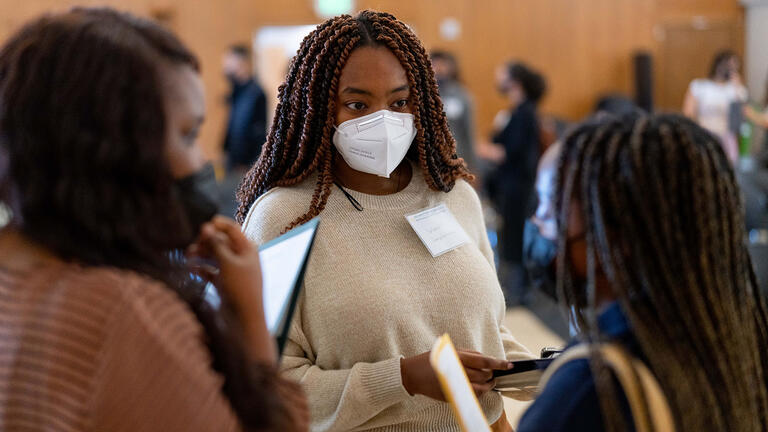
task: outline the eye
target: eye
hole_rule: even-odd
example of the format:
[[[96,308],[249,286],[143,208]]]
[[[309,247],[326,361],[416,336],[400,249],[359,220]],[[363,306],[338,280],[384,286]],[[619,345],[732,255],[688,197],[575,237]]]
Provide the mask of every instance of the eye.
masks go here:
[[[408,104],[408,99],[401,99],[392,104],[392,107],[399,109],[406,108]]]
[[[189,131],[184,132],[182,137],[186,145],[191,146],[195,143],[198,137],[198,135],[199,129],[196,128]]]
[[[366,107],[365,103],[359,102],[351,102],[346,104],[346,107],[353,111],[360,111],[365,109]]]

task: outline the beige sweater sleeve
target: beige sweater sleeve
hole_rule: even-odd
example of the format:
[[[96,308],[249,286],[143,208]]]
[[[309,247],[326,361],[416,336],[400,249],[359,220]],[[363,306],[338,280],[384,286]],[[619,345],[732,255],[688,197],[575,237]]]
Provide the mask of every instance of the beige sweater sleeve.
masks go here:
[[[334,370],[324,370],[314,364],[312,352],[297,320],[294,321],[282,358],[281,370],[284,377],[300,382],[305,389],[311,409],[312,429],[320,431],[337,431],[352,430],[362,425],[387,408],[411,397],[402,385],[400,367],[401,356],[373,363],[356,363],[350,369]]]

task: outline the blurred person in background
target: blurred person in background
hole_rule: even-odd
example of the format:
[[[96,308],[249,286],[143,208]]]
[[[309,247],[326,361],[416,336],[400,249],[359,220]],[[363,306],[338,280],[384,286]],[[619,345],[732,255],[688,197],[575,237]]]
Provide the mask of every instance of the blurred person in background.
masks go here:
[[[262,89],[256,81],[252,73],[251,52],[247,44],[237,44],[230,47],[223,59],[223,71],[231,87],[231,91],[228,99],[230,110],[226,133],[223,148],[226,153],[227,170],[243,173],[258,159],[262,146],[266,140],[266,98]]]
[[[545,80],[539,73],[521,62],[510,62],[496,69],[496,82],[499,93],[507,99],[508,107],[496,116],[492,143],[484,145],[484,157],[498,165],[488,177],[486,185],[490,197],[501,216],[502,222],[499,234],[500,272],[508,306],[524,303],[528,294],[526,278],[522,260],[524,225],[533,208],[533,189],[541,143],[537,107],[546,90]]]
[[[472,173],[479,174],[479,169],[474,142],[475,138],[474,119],[473,120],[474,111],[471,97],[467,89],[462,85],[457,61],[454,55],[446,51],[436,50],[430,53],[430,58],[447,119],[449,127],[455,139],[457,155],[463,159]]]
[[[767,80],[765,98],[762,110],[748,104],[744,106],[744,116],[758,127],[764,129],[764,141],[761,149],[754,156],[756,163],[749,169],[745,169],[737,174],[745,197],[745,216],[749,242],[757,277],[764,294],[768,297],[768,132],[768,84]]]
[[[536,209],[533,215],[526,220],[523,238],[523,260],[530,289],[530,301],[526,306],[553,331],[565,339],[576,334],[578,328],[572,317],[564,321],[559,309],[556,282],[557,233],[555,207],[555,200],[557,165],[562,147],[561,141],[550,145],[539,160],[535,188],[537,198]]]
[[[551,145],[543,154],[539,160],[535,186],[536,200],[536,211],[525,223],[523,258],[531,288],[536,289],[547,296],[549,300],[557,301],[556,283],[557,229],[555,207],[557,167],[563,144],[558,141]],[[638,115],[644,113],[633,101],[621,95],[609,94],[597,99],[593,116],[615,116]],[[572,336],[576,335],[578,327],[571,314],[568,321],[568,333]],[[541,314],[544,306],[541,301],[531,309]],[[549,321],[550,327],[558,331],[557,323]]]
[[[245,173],[258,158],[266,138],[267,120],[266,95],[253,76],[251,50],[247,44],[232,45],[223,58],[222,65],[224,74],[230,84],[231,88],[227,101],[230,108],[223,148],[226,162],[226,176],[221,187],[222,214],[233,217],[236,209],[235,191]]]
[[[768,167],[757,163],[752,169],[744,170],[737,173],[737,178],[740,184],[745,203],[745,220],[750,252],[751,253],[758,282],[764,294],[768,297]]]
[[[173,35],[153,22],[107,9],[77,9],[36,19],[12,36],[0,52],[0,140],[4,161],[0,178],[0,200],[14,206],[12,222],[0,231],[0,430],[209,431],[252,430],[307,431],[309,411],[299,386],[277,376],[275,347],[264,320],[258,252],[233,221],[215,215],[215,180],[212,165],[204,160],[196,137],[206,112],[197,58]],[[203,272],[219,288],[220,307],[204,299],[206,287],[180,253],[187,248],[189,256],[217,263],[219,275]]]
[[[561,143],[557,142],[548,148],[539,161],[535,186],[537,200],[536,211],[525,223],[523,257],[531,287],[538,289],[553,299],[556,299],[555,259],[557,254],[557,233],[555,209],[556,176],[557,164],[562,147]]]
[[[544,373],[542,392],[521,419],[517,432],[544,431],[632,431],[639,424],[655,421],[651,430],[704,431],[768,431],[768,308],[758,292],[747,248],[741,195],[732,168],[717,138],[686,118],[678,115],[636,116],[622,118],[601,116],[578,127],[564,141],[558,165],[556,202],[558,291],[565,313],[575,310],[581,333]],[[660,427],[665,417],[671,424]]]
[[[758,127],[764,130],[764,138],[762,146],[758,155],[758,160],[763,166],[768,168],[768,80],[766,80],[766,84],[764,100],[762,104],[762,110],[750,104],[745,104],[743,111],[744,116],[750,121]]]
[[[683,105],[683,113],[714,134],[720,139],[723,147],[731,163],[735,165],[739,157],[739,149],[737,135],[730,129],[729,120],[731,116],[732,105],[744,103],[747,99],[747,91],[742,82],[740,71],[740,61],[737,55],[731,51],[721,51],[714,58],[707,78],[693,80],[689,86]]]
[[[607,115],[622,116],[634,114],[642,114],[643,112],[641,108],[633,101],[624,95],[618,94],[607,94],[598,98],[593,111],[594,115]]]

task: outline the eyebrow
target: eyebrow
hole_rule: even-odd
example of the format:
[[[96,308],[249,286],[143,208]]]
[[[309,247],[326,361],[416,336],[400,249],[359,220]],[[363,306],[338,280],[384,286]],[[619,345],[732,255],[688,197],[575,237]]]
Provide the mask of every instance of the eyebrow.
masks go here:
[[[357,94],[361,94],[365,95],[372,96],[371,92],[366,90],[353,87],[347,87],[341,92],[344,93]],[[409,90],[409,84],[405,84],[390,91],[389,94],[393,94],[402,91]]]

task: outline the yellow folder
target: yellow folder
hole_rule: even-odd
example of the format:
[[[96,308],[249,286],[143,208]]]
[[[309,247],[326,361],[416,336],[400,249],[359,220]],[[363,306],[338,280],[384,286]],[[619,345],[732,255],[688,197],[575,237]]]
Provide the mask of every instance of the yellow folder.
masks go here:
[[[474,392],[461,362],[448,334],[444,334],[435,342],[430,355],[430,362],[436,374],[446,398],[450,404],[461,428],[465,432],[491,432],[490,428]]]

